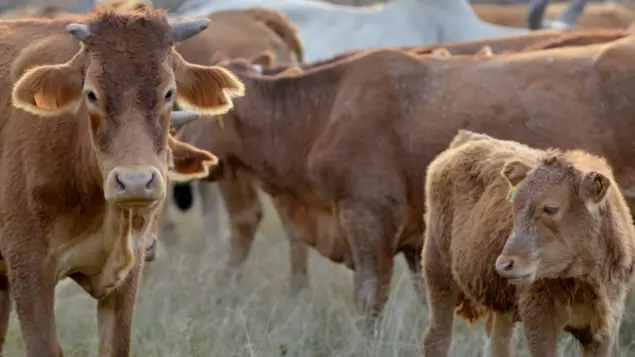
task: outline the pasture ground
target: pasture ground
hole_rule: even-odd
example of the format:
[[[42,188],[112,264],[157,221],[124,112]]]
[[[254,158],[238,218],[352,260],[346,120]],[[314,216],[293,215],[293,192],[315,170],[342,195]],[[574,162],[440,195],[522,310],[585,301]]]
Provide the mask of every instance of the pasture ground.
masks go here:
[[[200,205],[196,205],[188,214],[175,218],[180,222],[171,233],[161,237],[163,250],[159,259],[146,267],[140,292],[133,329],[132,356],[173,357],[366,357],[407,357],[422,356],[421,336],[427,320],[425,307],[415,298],[406,266],[401,255],[397,258],[390,299],[379,340],[367,341],[355,323],[361,318],[352,301],[352,273],[343,267],[334,264],[312,251],[310,258],[311,288],[294,297],[288,293],[288,247],[270,202],[266,199],[266,217],[260,230],[265,238],[257,240],[240,283],[235,287],[217,284],[215,275],[223,266],[228,247],[225,241],[218,240],[202,245],[194,239],[201,236]],[[61,343],[67,357],[97,356],[96,302],[72,283],[57,286],[56,315]],[[464,357],[487,356],[487,340],[480,326],[471,329],[461,320],[456,319],[451,356]],[[614,356],[625,357],[634,355],[635,312],[635,298],[630,297],[621,330],[619,347]],[[14,312],[5,346],[6,356],[24,356],[24,347]],[[581,349],[562,333],[560,356],[581,356]],[[520,327],[518,356],[529,357]]]

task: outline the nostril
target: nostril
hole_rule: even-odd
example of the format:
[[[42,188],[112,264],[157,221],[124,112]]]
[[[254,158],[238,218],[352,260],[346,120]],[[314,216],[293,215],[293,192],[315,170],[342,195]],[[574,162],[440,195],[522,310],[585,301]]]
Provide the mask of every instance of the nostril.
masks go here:
[[[506,272],[508,272],[512,270],[514,266],[514,261],[513,259],[509,259],[505,261],[504,261],[502,265],[502,270]]]
[[[156,173],[152,172],[150,176],[150,178],[146,185],[146,188],[149,189],[153,186],[156,177]]]
[[[126,187],[125,186],[125,185],[121,180],[119,176],[120,175],[116,173],[115,176],[115,181],[117,190],[122,191],[124,191]]]

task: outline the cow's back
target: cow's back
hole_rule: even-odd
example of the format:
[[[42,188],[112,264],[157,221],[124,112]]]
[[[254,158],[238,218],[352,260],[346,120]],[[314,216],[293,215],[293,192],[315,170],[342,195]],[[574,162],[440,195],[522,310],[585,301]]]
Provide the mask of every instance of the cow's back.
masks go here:
[[[467,129],[488,134],[498,138],[525,143],[529,146],[544,149],[557,145],[564,149],[580,148],[608,158],[616,172],[616,177],[622,188],[635,187],[635,171],[627,160],[635,153],[627,133],[633,132],[632,122],[624,116],[632,110],[632,92],[629,73],[633,73],[634,49],[630,37],[607,44],[495,56],[490,58],[426,58],[420,66],[426,67],[426,78],[415,101],[418,107],[410,122],[411,131],[403,136],[406,142],[415,143],[414,154],[421,164],[427,164],[445,148],[459,129]]]

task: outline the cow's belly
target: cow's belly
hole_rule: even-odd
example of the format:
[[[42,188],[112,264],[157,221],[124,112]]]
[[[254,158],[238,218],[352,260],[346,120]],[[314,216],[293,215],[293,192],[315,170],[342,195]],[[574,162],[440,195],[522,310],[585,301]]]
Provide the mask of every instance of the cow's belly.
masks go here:
[[[353,260],[349,246],[341,232],[337,219],[332,212],[328,212],[308,209],[304,207],[295,211],[292,216],[291,223],[295,235],[306,244],[315,248],[320,254],[337,263],[343,263],[348,267],[352,269],[354,268]]]

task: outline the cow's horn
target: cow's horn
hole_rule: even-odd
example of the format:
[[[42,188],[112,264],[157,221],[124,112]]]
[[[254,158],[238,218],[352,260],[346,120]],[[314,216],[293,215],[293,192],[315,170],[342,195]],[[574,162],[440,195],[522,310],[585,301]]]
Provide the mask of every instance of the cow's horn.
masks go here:
[[[83,41],[87,40],[90,35],[90,31],[87,25],[78,23],[71,23],[66,26],[67,31],[74,35],[78,40]]]
[[[170,22],[173,30],[173,43],[183,41],[201,32],[207,28],[210,24],[210,20],[206,18],[202,18],[198,19],[174,22]]]
[[[170,119],[170,127],[176,129],[190,122],[197,120],[199,116],[199,114],[195,112],[183,111],[172,111]]]

